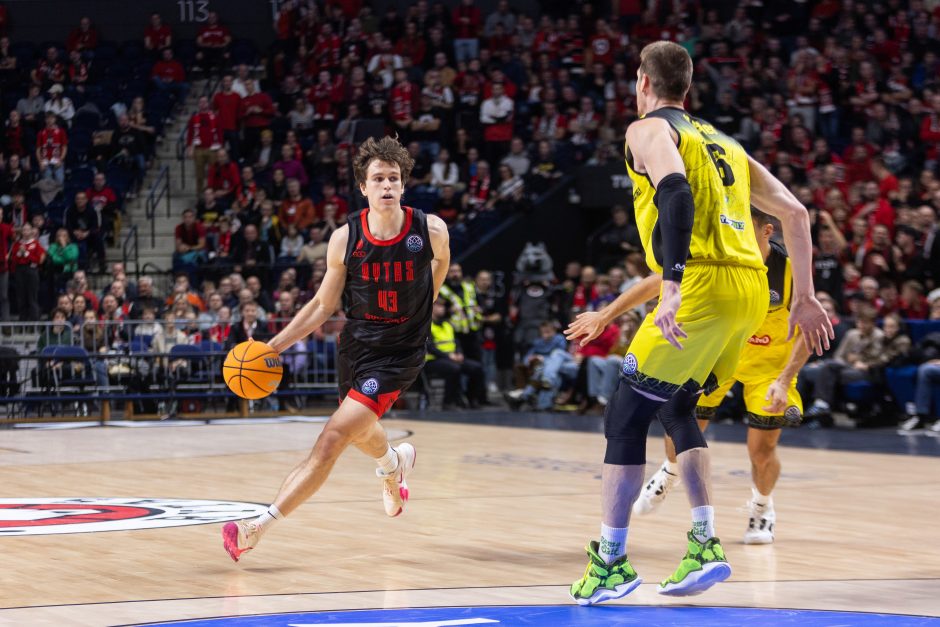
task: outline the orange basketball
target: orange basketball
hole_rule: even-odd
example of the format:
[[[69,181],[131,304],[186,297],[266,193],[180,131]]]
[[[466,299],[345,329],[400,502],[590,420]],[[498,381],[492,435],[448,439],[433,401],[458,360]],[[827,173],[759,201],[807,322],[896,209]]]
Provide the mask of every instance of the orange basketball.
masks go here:
[[[240,397],[251,400],[263,399],[276,390],[282,378],[282,365],[278,354],[265,343],[257,341],[246,341],[235,346],[228,354],[223,365],[223,378],[230,390]]]

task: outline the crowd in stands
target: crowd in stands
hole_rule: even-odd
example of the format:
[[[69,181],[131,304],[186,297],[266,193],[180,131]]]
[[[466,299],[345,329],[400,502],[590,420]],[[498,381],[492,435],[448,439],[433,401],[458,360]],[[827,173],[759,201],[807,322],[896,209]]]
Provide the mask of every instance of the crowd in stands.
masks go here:
[[[822,419],[845,404],[844,389],[858,382],[883,384],[885,367],[923,363],[917,407],[908,408],[917,427],[938,414],[927,398],[940,368],[927,339],[906,329],[940,318],[940,18],[940,10],[920,0],[870,4],[839,0],[759,2],[660,2],[546,3],[541,14],[525,14],[502,0],[487,14],[470,0],[452,6],[420,0],[401,12],[392,2],[380,12],[363,2],[284,1],[273,25],[276,39],[265,55],[263,68],[235,58],[236,45],[220,17],[212,13],[183,65],[174,60],[172,35],[155,15],[141,52],[152,64],[139,102],[110,117],[111,140],[96,140],[87,152],[90,166],[107,175],[95,188],[113,186],[113,160],[134,172],[146,164],[152,98],[181,99],[192,64],[220,79],[217,93],[200,100],[185,134],[197,192],[175,233],[174,273],[188,288],[175,290],[153,316],[178,315],[211,336],[207,310],[247,332],[275,332],[261,323],[271,312],[288,313],[308,300],[322,281],[327,240],[360,201],[351,184],[350,163],[358,140],[371,133],[397,133],[416,161],[404,202],[438,214],[449,224],[456,253],[511,214],[533,210],[533,201],[578,167],[622,161],[624,128],[635,118],[635,78],[642,46],[663,38],[677,41],[691,53],[696,68],[686,108],[735,138],[787,185],[811,212],[816,287],[838,330],[838,348],[807,366],[801,380],[809,417]],[[602,407],[616,381],[616,359],[646,310],[625,316],[588,347],[571,347],[557,331],[581,311],[600,308],[646,273],[627,193],[587,252],[585,263],[543,268],[544,253],[524,250],[516,276],[482,272],[467,280],[454,268],[436,315],[428,372],[446,379],[445,404],[479,405],[493,398],[494,388],[512,389],[504,374],[521,367],[514,398],[546,410],[567,399]],[[96,52],[48,49],[34,63],[11,70],[30,89],[10,112],[2,184],[25,193],[9,195],[14,227],[33,214],[32,181],[61,186],[61,167],[76,159],[72,137],[81,109],[103,92]],[[67,229],[55,264],[80,270],[96,257],[103,224],[81,217],[112,201],[88,190],[59,223],[48,213],[43,227],[48,239],[60,222]],[[0,42],[0,81],[7,60],[19,58],[6,40]],[[95,43],[90,22],[79,27],[75,40]],[[138,141],[113,141],[129,126]],[[65,253],[72,241],[80,245],[77,259]],[[131,300],[115,297],[119,313]]]

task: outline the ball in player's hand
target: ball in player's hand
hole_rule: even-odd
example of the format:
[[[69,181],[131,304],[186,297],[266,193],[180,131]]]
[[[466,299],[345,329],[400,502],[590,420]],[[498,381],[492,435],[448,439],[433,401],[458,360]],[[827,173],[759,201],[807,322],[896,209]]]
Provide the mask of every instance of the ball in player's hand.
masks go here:
[[[231,391],[241,398],[256,400],[264,398],[276,391],[282,377],[282,365],[279,355],[264,342],[250,340],[241,343],[232,348],[227,355],[223,367],[223,379]]]

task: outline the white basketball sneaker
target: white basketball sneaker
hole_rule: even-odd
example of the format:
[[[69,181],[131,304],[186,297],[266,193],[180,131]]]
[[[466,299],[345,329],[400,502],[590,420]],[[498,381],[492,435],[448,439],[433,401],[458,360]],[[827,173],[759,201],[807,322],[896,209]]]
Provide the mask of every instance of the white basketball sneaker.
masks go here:
[[[665,461],[664,463],[649,480],[642,490],[640,495],[633,506],[633,513],[637,515],[644,515],[649,514],[656,510],[665,499],[667,494],[672,488],[680,483],[680,476],[669,473],[666,469]]]
[[[405,478],[413,471],[416,461],[416,449],[409,443],[403,443],[394,449],[398,457],[398,465],[395,471],[387,475],[380,469],[376,469],[376,475],[383,480],[383,500],[386,514],[391,517],[397,517],[402,513],[409,498],[409,490]]]
[[[765,505],[760,505],[751,500],[748,504],[750,515],[748,528],[744,536],[744,544],[770,544],[774,542],[775,513],[772,499]]]

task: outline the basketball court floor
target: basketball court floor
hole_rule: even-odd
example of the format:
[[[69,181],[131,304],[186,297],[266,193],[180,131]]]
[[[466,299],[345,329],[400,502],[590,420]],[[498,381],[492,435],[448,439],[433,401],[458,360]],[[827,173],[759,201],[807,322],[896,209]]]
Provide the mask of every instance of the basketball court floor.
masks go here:
[[[582,548],[599,530],[600,467],[604,446],[599,418],[497,412],[391,417],[382,422],[397,441],[407,437],[419,451],[408,508],[400,519],[385,517],[373,462],[354,449],[346,452],[323,491],[268,533],[256,549],[234,564],[221,547],[221,522],[254,516],[270,502],[281,480],[310,447],[323,424],[320,418],[73,428],[13,428],[0,431],[0,625],[370,625],[374,626],[529,625],[746,625],[915,625],[940,627],[940,545],[936,531],[940,507],[940,440],[924,436],[906,438],[887,431],[794,431],[783,434],[783,474],[775,495],[778,522],[774,546],[743,546],[750,481],[743,427],[718,426],[712,444],[718,530],[734,571],[732,578],[701,596],[681,599],[659,597],[654,585],[674,569],[684,551],[690,513],[683,492],[675,492],[654,516],[633,519],[628,553],[645,584],[622,601],[586,609],[572,604],[566,590],[587,564]],[[651,437],[648,475],[662,456],[661,440]]]

